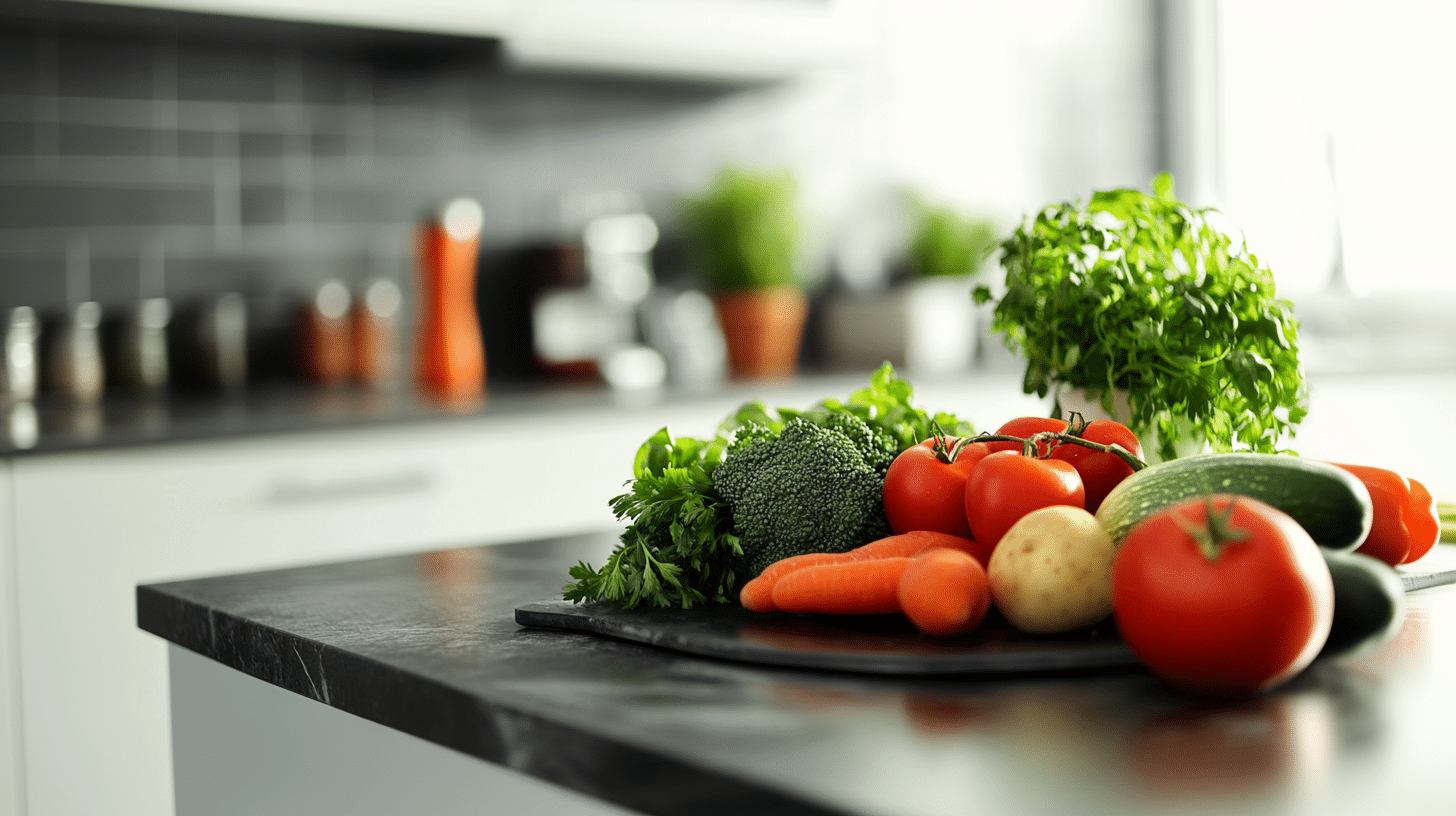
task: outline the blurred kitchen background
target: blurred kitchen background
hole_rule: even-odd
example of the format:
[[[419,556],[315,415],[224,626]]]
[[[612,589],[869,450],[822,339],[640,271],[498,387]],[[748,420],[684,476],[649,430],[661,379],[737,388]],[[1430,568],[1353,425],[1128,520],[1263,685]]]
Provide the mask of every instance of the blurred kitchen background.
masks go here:
[[[0,0],[0,661],[0,814],[165,813],[173,809],[165,650],[135,626],[135,586],[150,581],[573,533],[616,525],[607,503],[630,473],[632,451],[659,427],[701,436],[748,397],[796,408],[851,391],[886,358],[911,377],[923,404],[989,426],[1048,406],[1020,392],[1020,367],[971,306],[970,286],[999,278],[980,252],[1042,206],[1173,173],[1180,198],[1222,208],[1297,306],[1318,402],[1298,437],[1304,455],[1345,458],[1353,427],[1438,414],[1456,395],[1456,257],[1450,249],[1456,190],[1456,6],[1441,2],[1256,2],[1252,0],[184,0]],[[726,292],[785,283],[807,297],[774,301],[769,314],[798,321],[798,340],[738,353]],[[1436,496],[1454,495],[1456,480],[1424,446],[1367,444],[1368,462],[1424,478]]]
[[[879,358],[931,374],[1010,361],[965,310],[948,309],[925,342],[958,349],[942,359],[916,352],[913,327],[865,333],[894,314],[875,304],[917,271],[910,250],[919,215],[929,206],[998,237],[1042,205],[1114,186],[1146,187],[1156,171],[1171,170],[1185,200],[1221,207],[1303,310],[1311,368],[1451,365],[1456,354],[1448,311],[1453,262],[1444,237],[1455,220],[1451,95],[1456,14],[1443,3],[1284,3],[1122,0],[1020,4],[923,0],[624,0],[620,2],[155,0],[97,3],[9,0],[0,11],[0,300],[12,338],[33,338],[41,391],[88,395],[87,371],[66,342],[93,329],[106,391],[264,386],[350,379],[317,360],[305,323],[371,309],[397,339],[397,367],[378,376],[412,383],[419,312],[418,225],[456,197],[479,202],[479,262],[474,281],[488,378],[493,387],[563,380],[706,386],[726,375],[683,207],[727,167],[791,174],[800,218],[799,285],[812,295],[797,370],[867,369]],[[136,360],[164,344],[169,366],[149,378]]]

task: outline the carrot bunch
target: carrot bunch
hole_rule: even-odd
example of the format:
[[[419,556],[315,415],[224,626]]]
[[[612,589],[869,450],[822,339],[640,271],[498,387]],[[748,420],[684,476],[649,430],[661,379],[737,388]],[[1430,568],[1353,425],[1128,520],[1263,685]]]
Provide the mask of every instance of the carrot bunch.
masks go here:
[[[985,617],[991,600],[985,567],[991,553],[973,540],[936,532],[916,531],[884,538],[845,553],[814,553],[784,559],[771,565],[741,589],[740,603],[752,611],[780,611],[838,614],[905,614],[925,635],[951,636],[974,630]]]

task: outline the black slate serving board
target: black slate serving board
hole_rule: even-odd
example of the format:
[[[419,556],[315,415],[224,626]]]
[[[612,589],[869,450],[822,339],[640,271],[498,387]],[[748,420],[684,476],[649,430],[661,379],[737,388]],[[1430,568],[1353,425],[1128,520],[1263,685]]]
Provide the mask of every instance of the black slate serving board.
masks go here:
[[[734,605],[694,609],[658,609],[623,611],[604,603],[574,605],[565,601],[539,601],[515,608],[516,623],[527,626],[593,633],[709,657],[764,664],[876,674],[907,675],[1020,673],[1135,666],[1138,662],[1110,625],[1056,636],[1034,637],[1021,634],[1002,622],[992,621],[971,635],[949,639],[933,639],[920,635],[902,616],[820,616],[750,612]]]
[[[710,657],[761,664],[890,675],[995,674],[1107,669],[1135,666],[1139,662],[1110,624],[1056,636],[1033,637],[1018,632],[993,615],[979,631],[966,636],[944,640],[923,637],[901,616],[824,616],[750,612],[734,605],[694,609],[642,609],[623,611],[605,603],[575,604],[557,599],[524,604],[515,609],[515,621],[524,626],[590,633]],[[1430,572],[1402,572],[1401,578],[1407,592],[1456,582],[1456,569]]]

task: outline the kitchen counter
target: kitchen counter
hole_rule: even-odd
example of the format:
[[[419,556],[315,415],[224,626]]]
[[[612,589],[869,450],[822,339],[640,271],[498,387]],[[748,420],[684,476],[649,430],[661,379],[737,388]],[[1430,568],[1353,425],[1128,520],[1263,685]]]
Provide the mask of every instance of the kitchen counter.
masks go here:
[[[298,383],[262,386],[232,394],[190,392],[153,396],[119,392],[95,403],[79,403],[49,395],[33,403],[0,405],[0,457],[268,436],[311,431],[334,431],[409,424],[465,422],[556,413],[633,411],[646,406],[696,404],[734,406],[754,398],[782,399],[785,406],[804,407],[829,395],[842,399],[868,381],[869,372],[813,375],[772,383],[729,383],[697,390],[667,388],[638,392],[615,391],[597,383],[493,383],[485,395],[475,399],[441,400],[411,389],[313,388]],[[1010,394],[1011,377],[1004,372],[976,372],[927,384],[931,387],[980,390],[990,384]]]
[[[557,596],[569,566],[583,559],[598,565],[614,544],[610,532],[149,585],[137,589],[138,625],[172,643],[178,812],[226,812],[234,797],[271,808],[270,791],[294,791],[235,763],[298,755],[311,761],[273,761],[275,773],[311,777],[334,788],[310,806],[346,808],[361,791],[392,791],[408,784],[410,774],[352,755],[335,777],[311,769],[321,760],[310,729],[256,730],[261,743],[241,747],[224,730],[195,722],[227,708],[205,698],[178,699],[182,669],[215,671],[291,701],[297,722],[316,712],[346,712],[356,728],[398,735],[440,752],[440,788],[472,765],[496,767],[588,797],[593,807],[658,814],[776,813],[897,815],[1097,813],[1450,813],[1449,750],[1456,714],[1456,586],[1412,592],[1405,626],[1394,640],[1374,653],[1321,662],[1273,693],[1242,702],[1198,701],[1166,688],[1140,669],[1002,677],[899,678],[767,667],[702,658],[605,638],[517,626],[512,609],[523,603]],[[1431,556],[1442,567],[1456,562],[1444,545]]]

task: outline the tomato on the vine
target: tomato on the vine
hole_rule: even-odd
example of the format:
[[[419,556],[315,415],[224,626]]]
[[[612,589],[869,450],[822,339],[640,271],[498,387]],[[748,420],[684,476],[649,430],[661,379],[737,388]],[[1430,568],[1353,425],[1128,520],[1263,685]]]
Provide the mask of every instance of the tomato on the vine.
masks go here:
[[[1081,480],[1073,466],[1066,461],[1028,457],[1016,451],[1004,450],[990,453],[980,460],[968,477],[964,497],[964,510],[974,539],[988,548],[994,548],[1004,534],[1022,517],[1034,510],[1053,505],[1084,506],[1084,490]]]
[[[1115,453],[1100,451],[1072,443],[1062,443],[1052,450],[1048,457],[1070,462],[1082,479],[1086,493],[1086,510],[1095,513],[1102,501],[1112,489],[1134,472],[1133,467]],[[1106,445],[1118,445],[1139,459],[1143,459],[1143,449],[1137,436],[1123,424],[1109,419],[1097,419],[1085,424],[1078,434],[1081,438]]]
[[[1393,566],[1414,561],[1429,552],[1440,536],[1439,516],[1435,503],[1424,485],[1392,471],[1376,467],[1333,463],[1360,479],[1370,494],[1373,512],[1371,529],[1365,540],[1356,550]]]
[[[1114,613],[1123,638],[1150,670],[1174,685],[1206,693],[1243,694],[1268,689],[1299,672],[1317,656],[1329,633],[1334,611],[1334,590],[1331,574],[1310,535],[1286,513],[1255,499],[1223,493],[1179,502],[1146,518],[1121,543],[1113,568]]]
[[[1026,416],[1013,419],[1005,423],[996,431],[996,435],[1014,436],[1024,439],[1043,432],[1060,433],[1067,430],[1069,424],[1063,420],[1036,416]],[[1022,443],[1003,441],[986,442],[991,452],[1010,450],[1020,452],[1024,449]],[[1038,456],[1044,456],[1052,448],[1052,444],[1042,441],[1038,446]]]
[[[904,450],[893,462],[885,476],[883,496],[886,513],[892,529],[897,534],[920,530],[928,530],[966,538],[972,537],[965,511],[965,484],[970,471],[989,452],[985,443],[971,443],[939,435]]]

